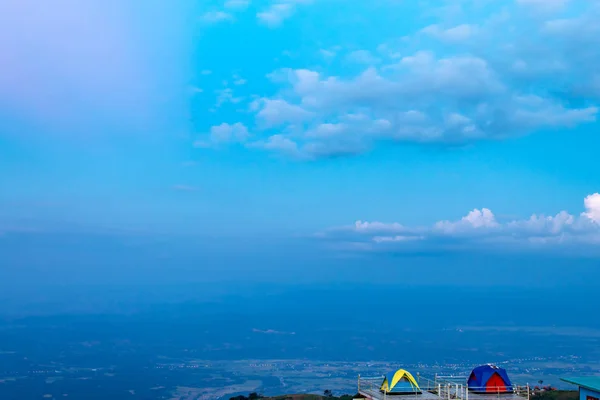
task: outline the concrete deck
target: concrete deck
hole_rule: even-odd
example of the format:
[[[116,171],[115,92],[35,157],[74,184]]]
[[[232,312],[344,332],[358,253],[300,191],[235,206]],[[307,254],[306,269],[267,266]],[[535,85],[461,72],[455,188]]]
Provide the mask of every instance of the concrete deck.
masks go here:
[[[526,392],[521,395],[514,393],[476,393],[468,392],[468,400],[491,400],[495,399],[508,400],[522,400],[527,398]]]
[[[373,400],[382,400],[386,399],[393,400],[439,400],[439,397],[435,394],[424,390],[421,394],[385,394],[380,391],[376,389],[366,389],[360,388],[359,393]]]

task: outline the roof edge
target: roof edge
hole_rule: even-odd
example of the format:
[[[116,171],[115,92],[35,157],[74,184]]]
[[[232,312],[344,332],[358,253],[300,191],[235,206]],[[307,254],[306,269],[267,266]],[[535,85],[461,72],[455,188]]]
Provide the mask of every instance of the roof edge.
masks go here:
[[[587,383],[581,381],[581,379],[590,378],[590,377],[568,377],[566,378],[561,378],[559,379],[563,381],[589,390],[595,391],[599,391],[600,393],[600,385],[596,386],[587,384]],[[592,378],[596,378],[600,379],[600,377],[591,377]]]

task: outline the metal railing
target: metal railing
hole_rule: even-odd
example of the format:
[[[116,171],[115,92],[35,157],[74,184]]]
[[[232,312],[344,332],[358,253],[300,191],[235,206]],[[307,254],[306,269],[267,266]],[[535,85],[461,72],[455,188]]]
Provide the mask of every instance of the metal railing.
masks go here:
[[[467,377],[457,376],[440,376],[436,375],[433,379],[429,379],[418,374],[415,377],[421,391],[436,395],[439,399],[448,400],[458,399],[459,400],[470,400],[493,399],[505,399],[516,395],[530,400],[531,388],[527,385],[512,385],[508,389],[504,386],[492,387],[475,387],[466,385]],[[362,377],[358,375],[358,389],[359,393],[368,394],[374,399],[387,399],[390,395],[380,389],[385,376],[369,377]],[[416,390],[414,394],[408,393],[402,395],[402,399],[416,399],[422,396]]]
[[[516,395],[522,397],[529,399],[531,392],[529,385],[513,385],[508,387],[504,386],[489,386],[483,387],[471,386],[467,386],[467,396],[469,392],[474,394],[488,398],[492,397],[500,398],[512,396]]]
[[[453,384],[459,383],[464,385],[464,392],[461,397],[468,400],[469,392],[476,395],[480,395],[477,397],[485,396],[485,398],[489,398],[494,397],[499,398],[506,397],[510,397],[515,395],[529,399],[531,392],[529,385],[512,385],[507,388],[506,386],[500,386],[494,387],[486,386],[484,387],[468,386],[468,376],[446,376],[436,375],[435,380],[437,382]]]
[[[361,377],[359,374],[358,381],[358,392],[368,396],[372,399],[383,400],[396,397],[393,393],[381,390],[382,383],[385,376],[371,377]],[[415,400],[419,398],[420,392],[415,390],[414,393],[402,393],[402,399],[411,399]]]

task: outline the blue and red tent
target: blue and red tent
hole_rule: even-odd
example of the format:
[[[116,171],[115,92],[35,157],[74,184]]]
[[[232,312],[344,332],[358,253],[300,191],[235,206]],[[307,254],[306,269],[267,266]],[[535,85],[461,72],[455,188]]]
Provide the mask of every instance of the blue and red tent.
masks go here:
[[[505,393],[513,391],[513,387],[509,377],[505,369],[489,364],[475,367],[468,378],[468,389],[474,392],[487,393]]]

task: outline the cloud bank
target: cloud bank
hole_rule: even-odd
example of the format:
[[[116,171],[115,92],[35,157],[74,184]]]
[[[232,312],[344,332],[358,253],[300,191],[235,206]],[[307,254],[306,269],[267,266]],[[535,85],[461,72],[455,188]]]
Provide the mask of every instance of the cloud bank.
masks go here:
[[[447,220],[439,221],[431,226],[417,227],[406,226],[396,222],[388,223],[382,222],[356,221],[354,225],[332,228],[317,235],[338,248],[349,250],[387,251],[405,251],[441,249],[446,250],[477,250],[494,248],[499,249],[525,250],[542,249],[550,251],[562,248],[600,249],[600,193],[593,193],[584,198],[584,212],[577,216],[571,214],[564,210],[553,216],[547,216],[534,214],[530,218],[521,220],[499,221],[491,210],[485,208],[473,210],[459,220],[451,221]]]
[[[266,75],[277,90],[256,100],[249,107],[255,126],[249,128],[258,134],[248,147],[305,159],[354,155],[369,151],[379,143],[414,143],[422,145],[460,145],[487,140],[503,140],[549,130],[568,129],[596,121],[600,96],[600,76],[592,66],[600,64],[600,47],[595,45],[600,33],[596,20],[600,17],[600,5],[591,3],[582,8],[570,8],[567,1],[542,2],[523,0],[504,8],[497,8],[475,25],[470,21],[451,23],[442,17],[437,24],[427,25],[401,40],[391,40],[371,49],[339,51],[335,54],[355,68],[344,68],[335,73],[327,65],[302,68],[281,68]],[[274,27],[296,6],[294,1],[279,1],[258,17]]]

